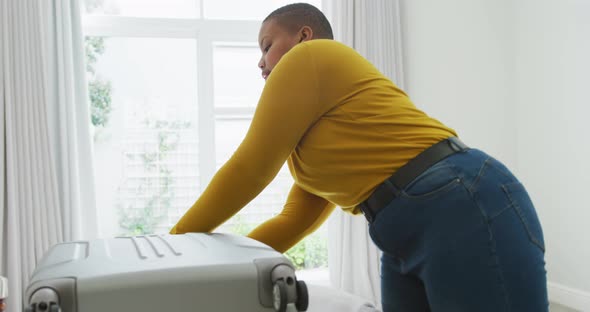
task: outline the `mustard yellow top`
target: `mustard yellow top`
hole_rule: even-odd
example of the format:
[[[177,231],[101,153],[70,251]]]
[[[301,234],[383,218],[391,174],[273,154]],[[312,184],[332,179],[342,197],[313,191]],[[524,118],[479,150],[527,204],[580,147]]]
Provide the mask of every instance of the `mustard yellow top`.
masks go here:
[[[399,168],[426,148],[443,139],[457,135],[454,131],[416,108],[406,95],[364,58],[351,48],[333,40],[311,40],[297,45],[283,56],[268,78],[246,137],[230,159],[216,174],[202,195],[170,232],[174,234],[189,232],[209,232],[230,218],[261,192],[272,180],[287,160],[294,182],[282,213],[264,223],[248,235],[282,252],[287,250],[308,234],[316,230],[337,205],[347,212],[358,214],[360,210],[356,206],[367,198],[376,187]]]

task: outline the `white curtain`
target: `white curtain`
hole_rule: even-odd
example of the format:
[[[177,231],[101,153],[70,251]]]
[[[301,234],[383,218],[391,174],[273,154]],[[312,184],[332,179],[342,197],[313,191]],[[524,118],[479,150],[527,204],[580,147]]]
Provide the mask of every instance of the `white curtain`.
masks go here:
[[[89,124],[89,116],[85,77],[84,56],[78,0],[0,0],[0,173],[2,177],[0,192],[0,235],[2,239],[0,262],[1,275],[8,277],[9,285],[8,312],[21,312],[22,293],[36,264],[51,245],[59,242],[91,238],[97,235]]]
[[[351,46],[370,61],[403,90],[403,75],[399,0],[324,0],[322,4],[323,10],[330,20],[335,34],[335,39]],[[332,286],[362,297],[380,306],[380,252],[372,242],[368,232],[368,226],[364,217],[360,216],[355,217],[341,212],[335,212],[329,222],[329,264]]]

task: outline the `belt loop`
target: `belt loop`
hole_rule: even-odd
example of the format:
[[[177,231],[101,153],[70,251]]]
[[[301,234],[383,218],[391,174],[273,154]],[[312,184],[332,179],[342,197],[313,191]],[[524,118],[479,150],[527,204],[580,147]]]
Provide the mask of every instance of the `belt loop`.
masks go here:
[[[395,196],[396,197],[398,197],[401,191],[401,189],[396,185],[392,182],[390,178],[389,178],[384,181],[384,182],[391,190]]]
[[[459,138],[455,137],[449,137],[447,140],[450,148],[454,151],[457,152],[462,152],[466,150],[468,148],[467,147]]]
[[[372,210],[367,206],[366,201],[359,204],[359,206],[361,211],[365,217],[367,219],[368,223],[372,223],[374,216]]]

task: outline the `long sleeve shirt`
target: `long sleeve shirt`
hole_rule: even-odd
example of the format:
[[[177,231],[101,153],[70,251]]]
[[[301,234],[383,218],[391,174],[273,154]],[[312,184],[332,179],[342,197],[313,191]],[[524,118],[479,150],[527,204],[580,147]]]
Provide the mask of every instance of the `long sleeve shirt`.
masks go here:
[[[311,40],[295,46],[281,58],[268,78],[258,104],[250,127],[243,141],[229,160],[215,175],[204,192],[173,229],[170,233],[210,232],[236,213],[255,197],[271,182],[286,161],[295,180],[282,213],[256,228],[249,236],[263,242],[280,251],[285,251],[315,229],[325,220],[336,205],[353,214],[361,213],[357,205],[366,199],[377,186],[407,162],[431,145],[456,134],[453,130],[416,108],[405,93],[353,49],[333,40]]]

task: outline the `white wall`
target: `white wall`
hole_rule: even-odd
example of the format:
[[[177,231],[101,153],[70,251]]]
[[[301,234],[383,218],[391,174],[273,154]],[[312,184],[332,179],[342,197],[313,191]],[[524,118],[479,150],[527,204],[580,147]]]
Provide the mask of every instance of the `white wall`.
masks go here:
[[[405,84],[406,90],[417,106],[436,118],[458,131],[460,137],[467,143],[485,150],[512,167],[515,165],[516,157],[513,147],[516,141],[515,135],[513,53],[510,44],[511,10],[507,9],[512,0],[447,0],[443,1],[421,0],[401,0]]]
[[[587,195],[590,191],[590,28],[590,0],[518,0],[516,8],[516,93],[518,114],[517,125],[517,154],[518,170],[536,204],[545,232],[547,248],[546,260],[549,280],[555,296],[565,296],[562,292],[569,292],[571,287],[578,296],[585,297],[584,303],[576,305],[585,311],[590,310],[590,199]]]
[[[405,83],[406,89],[418,107],[456,129],[468,144],[481,148],[503,161],[514,170],[527,187],[535,203],[545,231],[547,250],[546,258],[551,299],[584,310],[590,310],[590,235],[590,200],[584,196],[590,189],[590,83],[590,0],[401,0]]]

